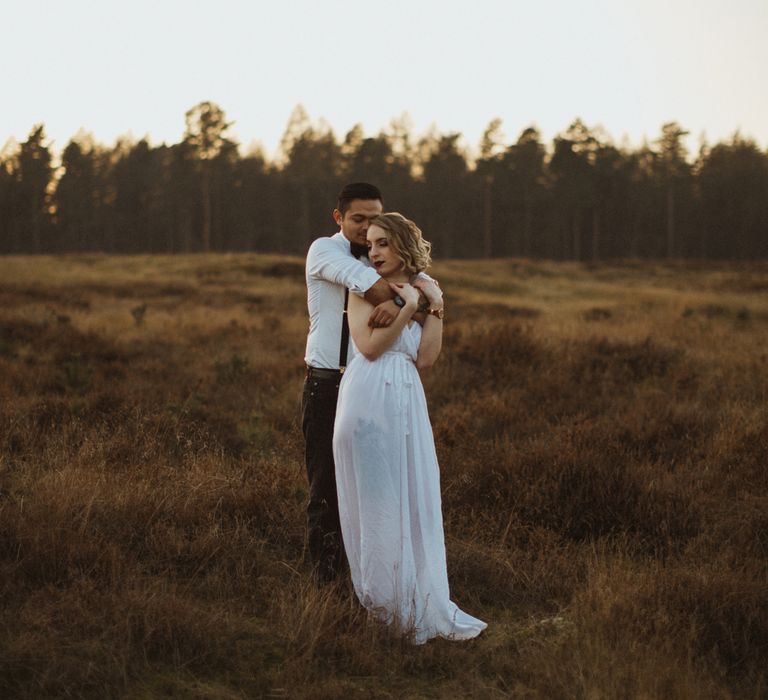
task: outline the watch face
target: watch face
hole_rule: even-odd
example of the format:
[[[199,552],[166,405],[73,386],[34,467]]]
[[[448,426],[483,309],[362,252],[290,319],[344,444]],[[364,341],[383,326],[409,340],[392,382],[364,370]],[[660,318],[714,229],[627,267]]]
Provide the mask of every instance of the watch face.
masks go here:
[[[398,295],[395,295],[394,300],[395,304],[399,307],[404,307],[405,303],[403,299]]]

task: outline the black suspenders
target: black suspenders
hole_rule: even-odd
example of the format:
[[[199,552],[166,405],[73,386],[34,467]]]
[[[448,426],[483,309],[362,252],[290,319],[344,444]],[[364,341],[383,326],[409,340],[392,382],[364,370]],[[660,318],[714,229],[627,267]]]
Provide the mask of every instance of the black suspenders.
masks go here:
[[[349,293],[349,289],[345,288],[344,306],[342,320],[342,325],[339,355],[339,368],[342,375],[346,369],[347,361],[349,334],[349,327],[348,323],[347,312]]]

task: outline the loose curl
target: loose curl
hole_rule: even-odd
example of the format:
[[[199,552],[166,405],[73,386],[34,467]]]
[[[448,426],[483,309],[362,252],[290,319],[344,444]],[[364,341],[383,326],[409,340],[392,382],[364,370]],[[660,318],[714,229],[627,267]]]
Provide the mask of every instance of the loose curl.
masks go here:
[[[415,223],[396,212],[392,212],[379,215],[371,220],[371,225],[375,225],[386,231],[388,243],[397,257],[403,263],[403,269],[411,274],[416,274],[425,270],[431,265],[431,243],[423,238],[422,232]]]

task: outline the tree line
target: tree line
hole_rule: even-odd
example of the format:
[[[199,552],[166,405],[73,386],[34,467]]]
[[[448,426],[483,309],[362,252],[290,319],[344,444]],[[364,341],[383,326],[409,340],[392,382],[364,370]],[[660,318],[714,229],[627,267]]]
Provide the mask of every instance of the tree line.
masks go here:
[[[395,120],[377,136],[366,137],[358,124],[339,142],[329,126],[312,124],[302,107],[295,108],[282,139],[278,157],[270,161],[258,150],[242,156],[222,108],[206,101],[187,111],[185,135],[178,144],[153,146],[146,140],[121,139],[108,149],[82,133],[69,140],[56,165],[42,125],[35,125],[24,143],[6,146],[0,157],[0,254],[102,251],[110,253],[167,253],[209,251],[250,251],[304,254],[310,241],[335,230],[330,215],[336,193],[345,182],[368,180],[383,189],[386,210],[398,210],[416,221],[433,244],[438,258],[515,256],[590,261],[618,258],[768,259],[768,153],[738,132],[728,141],[702,146],[694,158],[685,150],[685,128],[674,122],[663,124],[659,138],[636,149],[616,146],[600,127],[590,128],[578,119],[546,145],[535,127],[526,128],[514,142],[506,142],[498,118],[490,122],[482,137],[477,158],[471,161],[462,145],[461,134],[432,132],[415,139],[405,117]]]

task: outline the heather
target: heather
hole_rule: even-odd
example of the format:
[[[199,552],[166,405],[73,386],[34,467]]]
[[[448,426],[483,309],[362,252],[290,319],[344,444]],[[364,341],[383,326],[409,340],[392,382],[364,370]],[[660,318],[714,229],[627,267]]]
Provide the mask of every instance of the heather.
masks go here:
[[[413,698],[739,698],[764,696],[768,663],[768,297],[768,267],[763,263],[561,263],[508,260],[439,262],[432,271],[446,289],[446,333],[442,361],[423,374],[441,466],[447,552],[453,596],[463,608],[489,622],[487,633],[469,643],[432,642],[416,649],[368,619],[344,586],[317,591],[309,584],[302,517],[306,496],[299,417],[306,318],[302,259],[282,255],[9,257],[0,259],[0,618],[0,691],[4,697]]]

